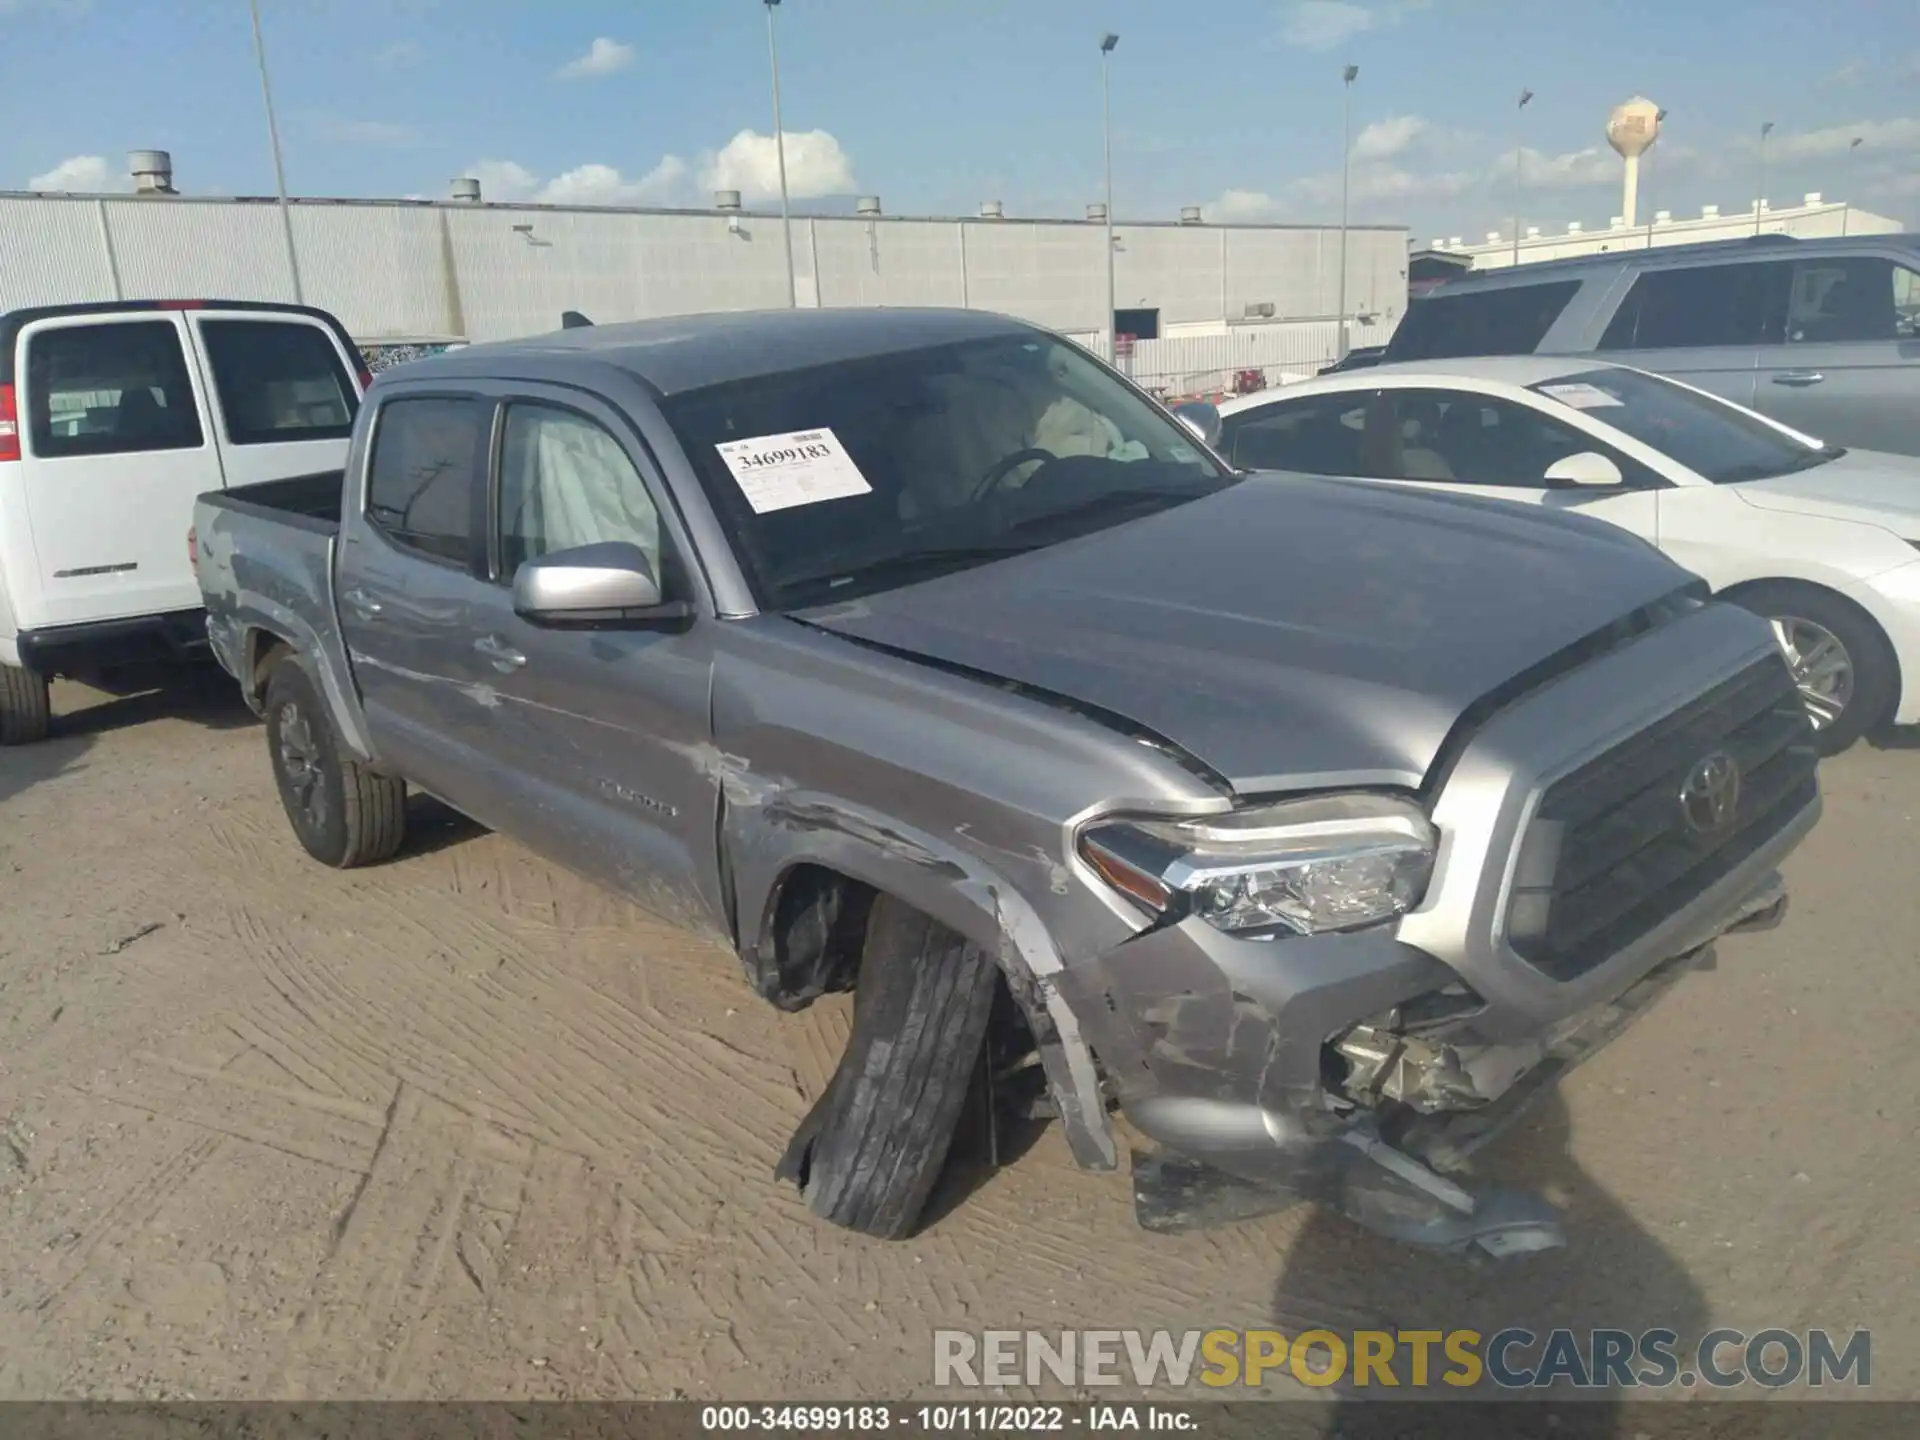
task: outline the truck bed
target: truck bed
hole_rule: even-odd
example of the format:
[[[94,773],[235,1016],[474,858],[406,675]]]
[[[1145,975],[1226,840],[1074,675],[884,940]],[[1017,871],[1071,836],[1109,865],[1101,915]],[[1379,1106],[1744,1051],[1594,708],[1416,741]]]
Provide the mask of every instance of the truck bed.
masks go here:
[[[234,487],[200,497],[205,504],[329,534],[337,532],[341,518],[344,470],[336,469]]]
[[[304,657],[340,719],[343,744],[357,754],[365,742],[348,720],[358,712],[336,616],[332,580],[335,542],[340,529],[345,470],[336,469],[202,494],[196,504],[197,573],[207,613],[207,634],[216,658],[241,684],[244,696],[257,710],[262,703],[260,655],[273,644],[285,645]]]

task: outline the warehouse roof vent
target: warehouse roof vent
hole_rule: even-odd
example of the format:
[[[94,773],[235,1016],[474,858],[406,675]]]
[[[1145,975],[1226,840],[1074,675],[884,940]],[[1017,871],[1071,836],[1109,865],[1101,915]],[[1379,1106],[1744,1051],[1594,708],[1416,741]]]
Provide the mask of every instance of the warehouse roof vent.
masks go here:
[[[738,212],[742,209],[741,194],[737,189],[722,189],[714,191],[714,203],[716,209],[725,212]]]
[[[1185,224],[1195,225],[1203,223],[1203,212],[1201,206],[1185,206],[1180,209],[1180,223]]]
[[[128,162],[136,193],[142,195],[168,196],[177,194],[173,181],[173,170],[169,152],[162,150],[137,150],[129,153]]]
[[[997,220],[1004,218],[1004,211],[1003,202],[996,200],[982,201],[979,212],[980,218],[986,219]]]
[[[481,182],[475,177],[459,177],[450,181],[450,197],[454,202],[466,204],[479,204],[482,199]]]
[[[857,199],[856,210],[857,215],[865,217],[877,217],[883,213],[880,196],[862,196]]]

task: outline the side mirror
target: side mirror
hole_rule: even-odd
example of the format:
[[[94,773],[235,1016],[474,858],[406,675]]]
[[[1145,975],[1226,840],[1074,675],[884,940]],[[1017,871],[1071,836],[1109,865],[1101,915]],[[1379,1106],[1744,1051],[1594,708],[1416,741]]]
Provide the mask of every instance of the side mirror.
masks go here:
[[[1615,462],[1605,455],[1595,452],[1580,452],[1560,459],[1547,469],[1543,478],[1547,488],[1617,487],[1624,483],[1624,477]]]
[[[1216,406],[1208,402],[1195,401],[1184,403],[1174,407],[1173,413],[1187,428],[1211,448],[1217,447],[1222,434],[1222,418]]]
[[[521,563],[512,582],[515,613],[534,623],[561,626],[629,623],[686,617],[692,610],[683,602],[665,604],[660,585],[643,550],[627,541],[595,542],[558,551]]]

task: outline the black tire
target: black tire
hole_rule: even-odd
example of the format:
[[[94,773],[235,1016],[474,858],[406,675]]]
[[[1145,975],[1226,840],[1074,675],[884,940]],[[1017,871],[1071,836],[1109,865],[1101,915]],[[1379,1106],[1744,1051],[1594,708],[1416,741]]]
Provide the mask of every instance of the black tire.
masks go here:
[[[1726,598],[1780,626],[1796,621],[1810,623],[1834,638],[1845,651],[1852,673],[1851,688],[1837,714],[1823,721],[1822,710],[1831,707],[1811,700],[1808,708],[1815,721],[1817,747],[1824,757],[1838,754],[1891,719],[1901,684],[1898,657],[1882,631],[1866,612],[1832,591],[1801,582],[1776,581],[1753,584],[1728,593]]]
[[[51,717],[49,686],[46,678],[34,671],[0,663],[0,745],[10,746],[37,743],[48,738]]]
[[[405,782],[378,774],[342,754],[319,692],[301,661],[290,656],[276,664],[267,682],[264,712],[269,755],[281,801],[298,840],[312,857],[335,868],[350,868],[390,858],[399,848],[405,836]]]
[[[869,917],[849,1042],[831,1082],[795,1135],[775,1173],[798,1184],[812,1212],[837,1225],[878,1238],[897,1239],[912,1234],[946,1161],[986,1035],[999,972],[990,954],[911,907],[885,894],[876,899]]]

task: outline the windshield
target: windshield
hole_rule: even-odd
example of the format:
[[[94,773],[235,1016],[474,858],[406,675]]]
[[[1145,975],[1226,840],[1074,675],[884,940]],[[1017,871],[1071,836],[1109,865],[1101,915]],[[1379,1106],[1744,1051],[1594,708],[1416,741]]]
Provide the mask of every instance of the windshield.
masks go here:
[[[855,597],[1047,545],[1210,494],[1236,481],[1186,430],[1071,343],[1038,333],[1018,333],[757,377],[671,397],[662,406],[730,533],[762,609],[794,608]]]
[[[1564,376],[1529,387],[1537,393],[1590,414],[1592,418],[1637,439],[1715,483],[1735,483],[1787,474],[1822,464],[1844,453],[1841,448],[1801,442],[1734,404],[1695,392],[1658,376],[1630,370],[1607,369]]]

